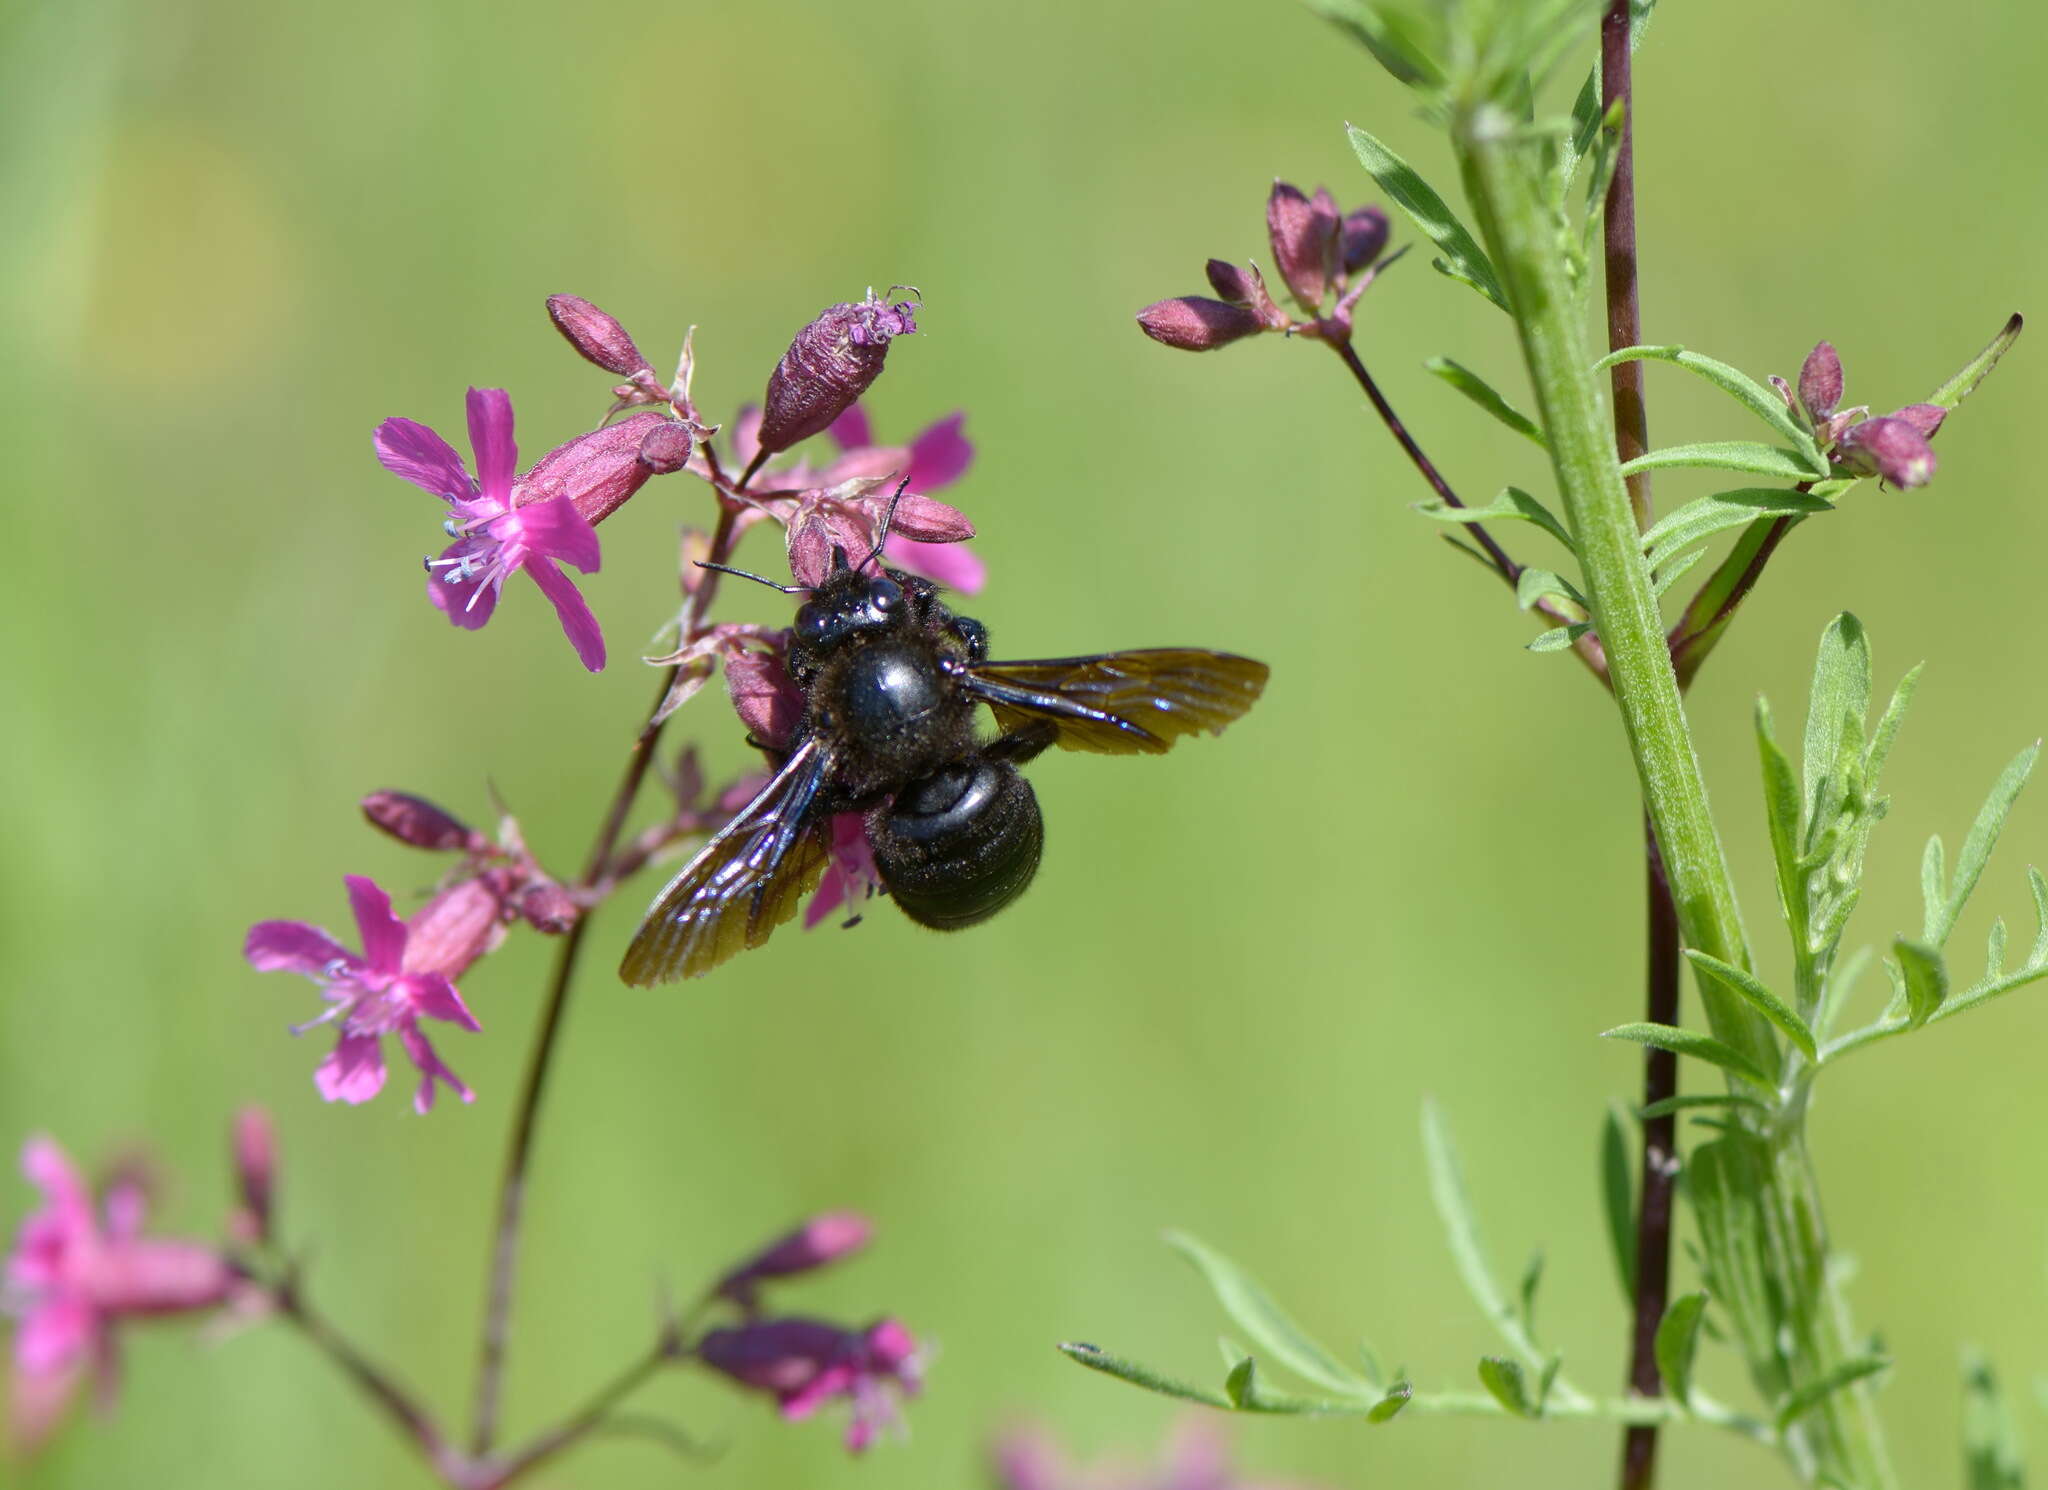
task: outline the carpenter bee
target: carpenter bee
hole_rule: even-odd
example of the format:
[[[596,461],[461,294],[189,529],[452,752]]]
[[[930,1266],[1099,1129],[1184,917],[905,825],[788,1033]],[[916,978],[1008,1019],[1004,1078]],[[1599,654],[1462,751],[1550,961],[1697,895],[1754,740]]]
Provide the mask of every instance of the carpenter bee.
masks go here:
[[[990,662],[986,627],[945,607],[931,581],[879,565],[881,539],[858,564],[835,547],[831,574],[814,589],[782,586],[740,570],[727,571],[806,598],[796,613],[788,655],[789,673],[804,699],[802,715],[771,781],[657,895],[625,955],[620,974],[629,985],[643,986],[704,974],[743,948],[757,947],[792,914],[828,864],[830,819],[841,812],[862,811],[875,864],[888,893],[912,920],[944,931],[971,926],[995,914],[1027,888],[1039,863],[1044,829],[1035,793],[1017,768],[1051,746],[1108,754],[1158,754],[1184,734],[1218,731],[1247,711],[1265,686],[1268,666],[1240,656],[1193,648],[1148,649],[1048,660]],[[985,740],[977,728],[977,705],[988,705],[999,731]]]

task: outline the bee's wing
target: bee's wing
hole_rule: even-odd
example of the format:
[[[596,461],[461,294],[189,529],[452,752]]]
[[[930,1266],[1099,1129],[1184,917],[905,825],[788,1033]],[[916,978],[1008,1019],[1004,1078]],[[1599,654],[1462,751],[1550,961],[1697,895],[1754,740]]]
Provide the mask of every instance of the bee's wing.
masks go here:
[[[830,856],[812,807],[832,761],[831,751],[815,737],[798,749],[763,789],[658,894],[622,960],[621,975],[629,985],[642,986],[702,975],[739,951],[761,945],[772,931],[794,914],[800,900],[817,882]]]
[[[968,668],[966,688],[971,695],[988,703],[1006,734],[1039,719],[1057,726],[1057,743],[1065,748],[1104,753],[1164,753],[1177,738],[1200,731],[1215,733],[1245,713],[1261,694],[1270,670],[1265,664],[1238,656],[1200,649],[1168,647],[1071,658],[981,663]]]

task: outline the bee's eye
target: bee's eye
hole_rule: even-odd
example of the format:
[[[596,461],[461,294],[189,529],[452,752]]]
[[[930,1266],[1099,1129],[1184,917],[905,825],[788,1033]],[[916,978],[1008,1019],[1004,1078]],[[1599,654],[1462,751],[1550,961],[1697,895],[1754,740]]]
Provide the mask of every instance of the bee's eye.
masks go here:
[[[903,592],[896,582],[887,578],[877,578],[869,585],[869,602],[876,610],[886,613],[895,610],[903,601]]]
[[[801,639],[814,643],[822,640],[830,628],[830,618],[824,610],[814,604],[807,604],[799,608],[795,620],[795,630]]]

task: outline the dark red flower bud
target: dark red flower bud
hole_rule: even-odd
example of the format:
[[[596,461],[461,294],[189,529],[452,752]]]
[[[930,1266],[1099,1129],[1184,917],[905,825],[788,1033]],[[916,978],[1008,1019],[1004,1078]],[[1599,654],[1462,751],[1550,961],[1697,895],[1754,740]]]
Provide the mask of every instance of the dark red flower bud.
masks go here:
[[[741,652],[726,659],[725,669],[730,698],[739,716],[757,741],[772,749],[780,749],[787,745],[801,718],[805,701],[778,655],[756,652]]]
[[[558,330],[578,353],[593,364],[617,375],[630,376],[643,371],[651,371],[651,367],[620,323],[590,302],[574,295],[559,294],[548,297],[547,305],[549,316]]]
[[[379,791],[365,797],[359,805],[370,824],[401,842],[426,850],[480,852],[490,847],[487,839],[438,806],[422,798],[394,791]]]
[[[690,428],[675,420],[664,420],[659,426],[649,432],[642,441],[638,453],[638,460],[656,474],[667,474],[685,468],[695,447]]]
[[[1189,296],[1157,302],[1138,313],[1137,322],[1146,335],[1165,345],[1191,351],[1212,350],[1266,329],[1265,323],[1254,309],[1204,297]]]
[[[1335,203],[1327,191],[1319,188],[1313,200],[1288,183],[1276,180],[1267,207],[1269,236],[1276,266],[1298,303],[1311,315],[1317,314],[1338,260],[1338,244],[1341,222]]]
[[[436,972],[457,981],[477,959],[495,949],[504,937],[503,904],[497,887],[483,878],[465,879],[436,894],[408,920],[403,964],[407,972]]]
[[[808,1272],[827,1265],[864,1247],[872,1236],[872,1224],[863,1216],[850,1210],[819,1215],[792,1232],[780,1238],[728,1272],[716,1287],[717,1294],[751,1308],[758,1282]]]
[[[769,379],[758,437],[760,450],[773,455],[827,428],[866,391],[881,373],[891,339],[915,332],[916,301],[891,303],[870,294],[863,302],[832,305],[797,334]]]
[[[274,1127],[265,1109],[253,1105],[238,1113],[232,1126],[232,1151],[240,1204],[230,1223],[236,1240],[252,1246],[267,1242],[270,1236],[277,1161],[277,1145]]]
[[[1804,361],[1798,380],[1798,391],[1801,404],[1816,424],[1825,421],[1839,406],[1844,390],[1844,373],[1838,353],[1830,343],[1823,341],[1817,345]]]
[[[566,932],[582,914],[582,907],[566,888],[550,879],[529,885],[519,892],[515,902],[517,913],[537,930],[545,934],[554,935]]]
[[[1246,271],[1233,263],[1212,257],[1205,265],[1205,272],[1209,282],[1219,298],[1234,305],[1251,305],[1253,298],[1252,282]]]
[[[1949,411],[1940,405],[1923,403],[1905,406],[1889,417],[1905,421],[1920,433],[1923,438],[1930,440],[1942,425]]]
[[[1933,475],[1938,461],[1926,438],[1913,422],[1895,415],[1861,421],[1843,434],[1835,452],[1836,461],[1862,475],[1874,475],[1901,489],[1924,485]]]
[[[1378,259],[1390,236],[1390,224],[1386,213],[1376,205],[1366,205],[1343,217],[1340,234],[1342,271],[1348,276]]]
[[[641,444],[655,428],[650,421],[673,422],[656,413],[642,413],[583,435],[548,452],[524,478],[517,499],[519,505],[568,495],[580,513],[593,525],[608,517],[656,473],[639,459]]]

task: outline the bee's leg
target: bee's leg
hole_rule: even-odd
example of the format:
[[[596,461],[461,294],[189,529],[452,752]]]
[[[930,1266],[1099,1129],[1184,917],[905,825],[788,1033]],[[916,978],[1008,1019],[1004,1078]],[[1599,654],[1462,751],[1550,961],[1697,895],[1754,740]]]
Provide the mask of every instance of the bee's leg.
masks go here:
[[[1031,760],[1055,743],[1058,736],[1058,727],[1052,720],[1035,719],[985,745],[981,753],[987,760],[1020,765]]]
[[[966,646],[970,663],[980,663],[986,660],[988,655],[988,629],[979,621],[969,617],[955,615],[949,619],[947,629]]]

